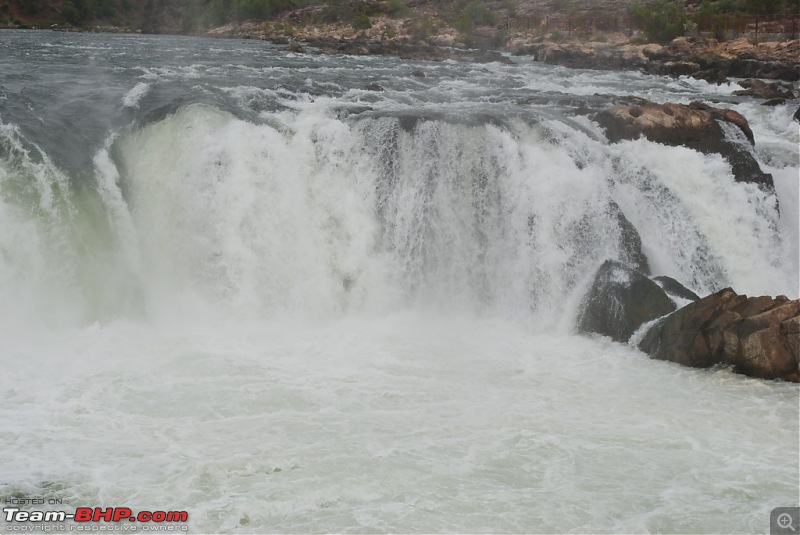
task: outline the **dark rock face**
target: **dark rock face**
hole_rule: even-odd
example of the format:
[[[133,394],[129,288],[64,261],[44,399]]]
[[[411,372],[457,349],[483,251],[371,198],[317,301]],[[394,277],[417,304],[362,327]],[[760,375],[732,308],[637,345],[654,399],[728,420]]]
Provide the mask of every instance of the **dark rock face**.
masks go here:
[[[794,112],[793,118],[795,121],[800,122],[800,108],[798,108],[795,113]]]
[[[692,301],[696,301],[700,299],[700,297],[692,291],[676,280],[667,276],[658,276],[651,279],[655,282],[669,295],[675,297]]]
[[[674,362],[693,367],[705,368],[720,364],[732,366],[735,372],[759,378],[800,382],[800,300],[789,301],[785,296],[748,298],[728,288],[690,304],[665,318],[652,326],[639,344],[639,348],[656,359]]]
[[[746,78],[750,77],[768,79],[795,81],[800,77],[796,63],[766,60],[746,59],[735,59],[731,61],[728,76],[739,78]]]
[[[285,49],[287,52],[303,54],[307,53],[306,49],[300,44],[295,42],[291,42]]]
[[[618,205],[612,201],[609,205],[609,211],[616,219],[621,232],[620,243],[621,260],[643,274],[649,275],[650,271],[648,260],[642,249],[642,245],[641,238],[636,228],[626,217]]]
[[[612,142],[643,136],[654,142],[675,146],[685,146],[706,154],[719,153],[729,162],[736,181],[755,183],[768,190],[775,190],[771,174],[764,173],[748,148],[728,139],[719,123],[725,123],[733,125],[740,130],[749,142],[753,143],[753,134],[745,118],[733,110],[714,108],[698,101],[687,105],[669,103],[661,105],[639,98],[630,98],[594,115],[594,119],[605,128],[608,139]]]
[[[642,324],[674,311],[676,307],[659,285],[635,270],[616,261],[608,260],[599,268],[591,287],[581,304],[581,311],[577,324],[578,331],[582,333],[595,333],[605,335],[619,342],[627,342],[631,336]]]

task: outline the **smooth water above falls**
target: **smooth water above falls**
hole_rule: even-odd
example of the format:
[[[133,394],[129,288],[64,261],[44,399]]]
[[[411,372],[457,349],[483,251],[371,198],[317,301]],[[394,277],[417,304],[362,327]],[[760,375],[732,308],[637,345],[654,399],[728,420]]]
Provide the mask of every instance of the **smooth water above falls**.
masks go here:
[[[753,380],[722,370],[691,370],[652,360],[628,346],[572,334],[579,303],[597,267],[608,258],[627,260],[618,211],[638,230],[653,275],[671,275],[701,295],[729,286],[747,295],[798,295],[798,130],[786,105],[770,109],[731,93],[739,86],[712,86],[700,81],[552,68],[514,57],[516,65],[412,62],[380,57],[333,57],[288,54],[264,43],[177,38],[0,31],[0,361],[2,368],[0,495],[62,497],[73,507],[123,506],[144,510],[188,510],[194,532],[765,532],[772,507],[798,505],[798,385]],[[639,95],[657,101],[717,100],[747,116],[756,137],[756,157],[775,178],[777,196],[735,181],[724,159],[640,140],[608,145],[601,128],[576,110],[604,101],[598,94]]]

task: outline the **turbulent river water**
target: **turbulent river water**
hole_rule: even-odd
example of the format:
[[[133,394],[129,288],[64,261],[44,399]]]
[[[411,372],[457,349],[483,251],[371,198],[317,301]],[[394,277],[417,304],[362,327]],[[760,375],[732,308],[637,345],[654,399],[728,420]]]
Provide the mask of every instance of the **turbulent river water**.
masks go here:
[[[749,379],[724,369],[694,370],[651,360],[628,345],[573,334],[578,305],[598,265],[619,255],[621,231],[612,200],[638,230],[653,273],[673,276],[701,295],[731,285],[738,293],[798,296],[798,128],[787,105],[770,108],[731,93],[739,86],[620,73],[568,70],[514,57],[514,65],[403,61],[395,58],[297,55],[260,42],[184,38],[1,31],[0,41],[0,498],[63,500],[67,507],[129,507],[135,510],[187,511],[192,532],[766,532],[772,507],[798,505],[798,385]],[[575,110],[603,94],[638,95],[659,102],[717,101],[750,119],[760,164],[775,177],[777,197],[735,180],[723,158],[639,140],[610,145],[599,126]]]

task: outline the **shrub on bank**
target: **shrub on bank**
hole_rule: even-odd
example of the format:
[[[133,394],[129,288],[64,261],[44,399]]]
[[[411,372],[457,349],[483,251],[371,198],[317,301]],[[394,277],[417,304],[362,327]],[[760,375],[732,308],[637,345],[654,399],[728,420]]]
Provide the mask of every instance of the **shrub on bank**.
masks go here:
[[[687,18],[682,4],[665,0],[636,0],[628,9],[635,25],[642,29],[647,40],[651,42],[666,43],[684,34]]]

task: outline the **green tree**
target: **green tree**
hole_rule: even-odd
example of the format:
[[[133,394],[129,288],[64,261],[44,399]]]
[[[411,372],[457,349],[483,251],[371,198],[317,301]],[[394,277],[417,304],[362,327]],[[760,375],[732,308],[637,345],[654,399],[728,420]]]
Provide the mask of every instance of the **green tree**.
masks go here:
[[[206,25],[217,26],[225,24],[230,18],[232,9],[231,0],[212,0],[206,5],[205,16]]]
[[[481,2],[476,0],[467,4],[455,22],[455,28],[459,31],[465,34],[471,34],[474,29],[478,26],[493,26],[497,24],[497,17],[486,5]]]
[[[79,8],[75,5],[73,1],[69,0],[62,6],[61,14],[68,23],[74,26],[80,26],[83,22],[83,17]]]
[[[629,11],[635,25],[642,29],[648,41],[654,42],[665,43],[683,34],[686,21],[686,17],[682,4],[665,0],[637,0],[630,6]]]
[[[21,2],[19,6],[20,11],[25,15],[30,17],[34,17],[40,14],[42,7],[42,0],[26,0],[28,1]]]
[[[271,13],[271,9],[270,0],[236,0],[234,4],[234,12],[237,19],[266,19]]]
[[[407,5],[401,0],[389,0],[388,5],[388,12],[392,17],[399,18],[404,18],[409,16],[411,12]]]
[[[352,24],[353,28],[357,30],[364,30],[368,29],[373,25],[368,15],[364,14],[359,14],[353,19]]]

